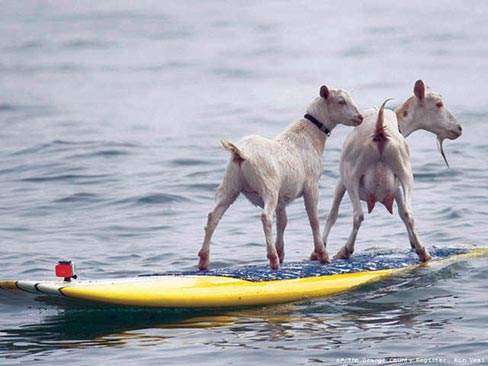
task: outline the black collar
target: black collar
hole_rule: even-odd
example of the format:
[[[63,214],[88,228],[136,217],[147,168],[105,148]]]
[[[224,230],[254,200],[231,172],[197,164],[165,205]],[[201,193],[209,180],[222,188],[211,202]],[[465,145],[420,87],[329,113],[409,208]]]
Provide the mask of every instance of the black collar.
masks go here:
[[[316,126],[324,133],[328,136],[330,136],[331,132],[325,125],[316,119],[316,118],[309,114],[305,114],[304,117],[306,119],[312,123]]]

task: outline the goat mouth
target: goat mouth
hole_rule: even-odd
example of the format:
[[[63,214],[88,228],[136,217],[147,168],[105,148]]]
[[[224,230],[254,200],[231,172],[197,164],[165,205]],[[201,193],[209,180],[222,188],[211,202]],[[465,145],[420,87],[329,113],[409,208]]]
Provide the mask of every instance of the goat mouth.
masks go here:
[[[448,138],[452,140],[456,139],[462,135],[462,133],[461,131],[452,129],[453,130],[449,130],[449,134]]]

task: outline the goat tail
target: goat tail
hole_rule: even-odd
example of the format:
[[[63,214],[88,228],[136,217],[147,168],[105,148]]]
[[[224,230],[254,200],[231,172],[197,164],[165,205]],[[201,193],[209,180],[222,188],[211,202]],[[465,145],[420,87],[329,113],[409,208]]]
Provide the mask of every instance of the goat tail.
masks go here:
[[[225,150],[231,152],[233,160],[239,163],[245,160],[246,160],[246,158],[242,151],[240,151],[238,147],[232,142],[228,140],[221,140],[221,143]]]
[[[384,109],[387,102],[391,100],[391,98],[389,98],[384,101],[379,110],[376,125],[375,131],[373,139],[374,142],[377,143],[380,154],[382,154],[386,143],[388,141],[389,137],[386,132],[384,126]]]
[[[376,125],[376,133],[384,133],[384,109],[386,105],[392,98],[389,98],[384,101],[379,110]]]

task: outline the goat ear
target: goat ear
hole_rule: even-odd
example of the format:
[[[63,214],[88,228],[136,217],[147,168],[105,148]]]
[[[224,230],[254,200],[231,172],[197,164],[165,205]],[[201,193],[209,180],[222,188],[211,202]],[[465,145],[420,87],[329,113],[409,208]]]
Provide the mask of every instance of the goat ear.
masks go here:
[[[329,95],[329,91],[327,87],[328,86],[323,85],[322,87],[321,85],[320,92],[320,96],[325,99],[327,99]]]
[[[421,101],[424,99],[425,95],[425,86],[423,81],[421,80],[417,80],[414,87],[414,93],[417,98]]]

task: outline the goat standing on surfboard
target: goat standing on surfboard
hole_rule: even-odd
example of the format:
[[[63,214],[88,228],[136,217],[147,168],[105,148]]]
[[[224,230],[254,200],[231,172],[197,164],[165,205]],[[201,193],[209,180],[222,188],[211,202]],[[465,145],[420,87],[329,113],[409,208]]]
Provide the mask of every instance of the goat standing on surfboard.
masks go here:
[[[328,216],[323,236],[324,245],[327,245],[328,235],[337,218],[340,203],[347,190],[353,207],[353,228],[346,243],[337,254],[335,258],[348,258],[352,255],[357,234],[364,217],[360,200],[366,201],[369,213],[374,209],[376,201],[382,203],[392,215],[393,211],[393,201],[397,202],[399,214],[407,229],[411,247],[415,249],[421,262],[429,261],[431,257],[415,230],[411,202],[413,187],[413,176],[406,137],[415,130],[423,129],[436,134],[441,154],[447,164],[442,144],[445,138],[453,140],[461,136],[462,129],[454,117],[444,106],[441,95],[432,92],[426,93],[423,81],[419,80],[414,85],[414,95],[395,111],[385,110],[386,100],[379,110],[371,109],[364,112],[364,120],[362,124],[351,131],[344,142],[340,163],[340,178],[337,184],[332,207]],[[312,252],[311,259],[316,259],[316,254]]]
[[[284,257],[284,249],[283,234],[287,223],[286,206],[296,198],[303,196],[313,234],[316,257],[323,263],[330,261],[321,238],[317,206],[318,202],[318,183],[322,170],[322,158],[326,140],[333,128],[340,123],[351,126],[357,126],[362,122],[363,118],[348,93],[342,90],[329,90],[325,85],[320,88],[320,95],[310,104],[304,117],[291,124],[287,129],[274,139],[270,139],[259,136],[246,136],[237,142],[223,141],[223,147],[231,153],[223,181],[217,191],[217,203],[213,211],[209,213],[205,233],[204,241],[199,253],[199,266],[201,270],[208,269],[211,237],[219,221],[230,205],[234,202],[241,192],[254,204],[263,208],[261,218],[267,246],[267,256],[272,269],[278,269]],[[272,230],[273,216],[276,211],[276,245],[272,239]]]

